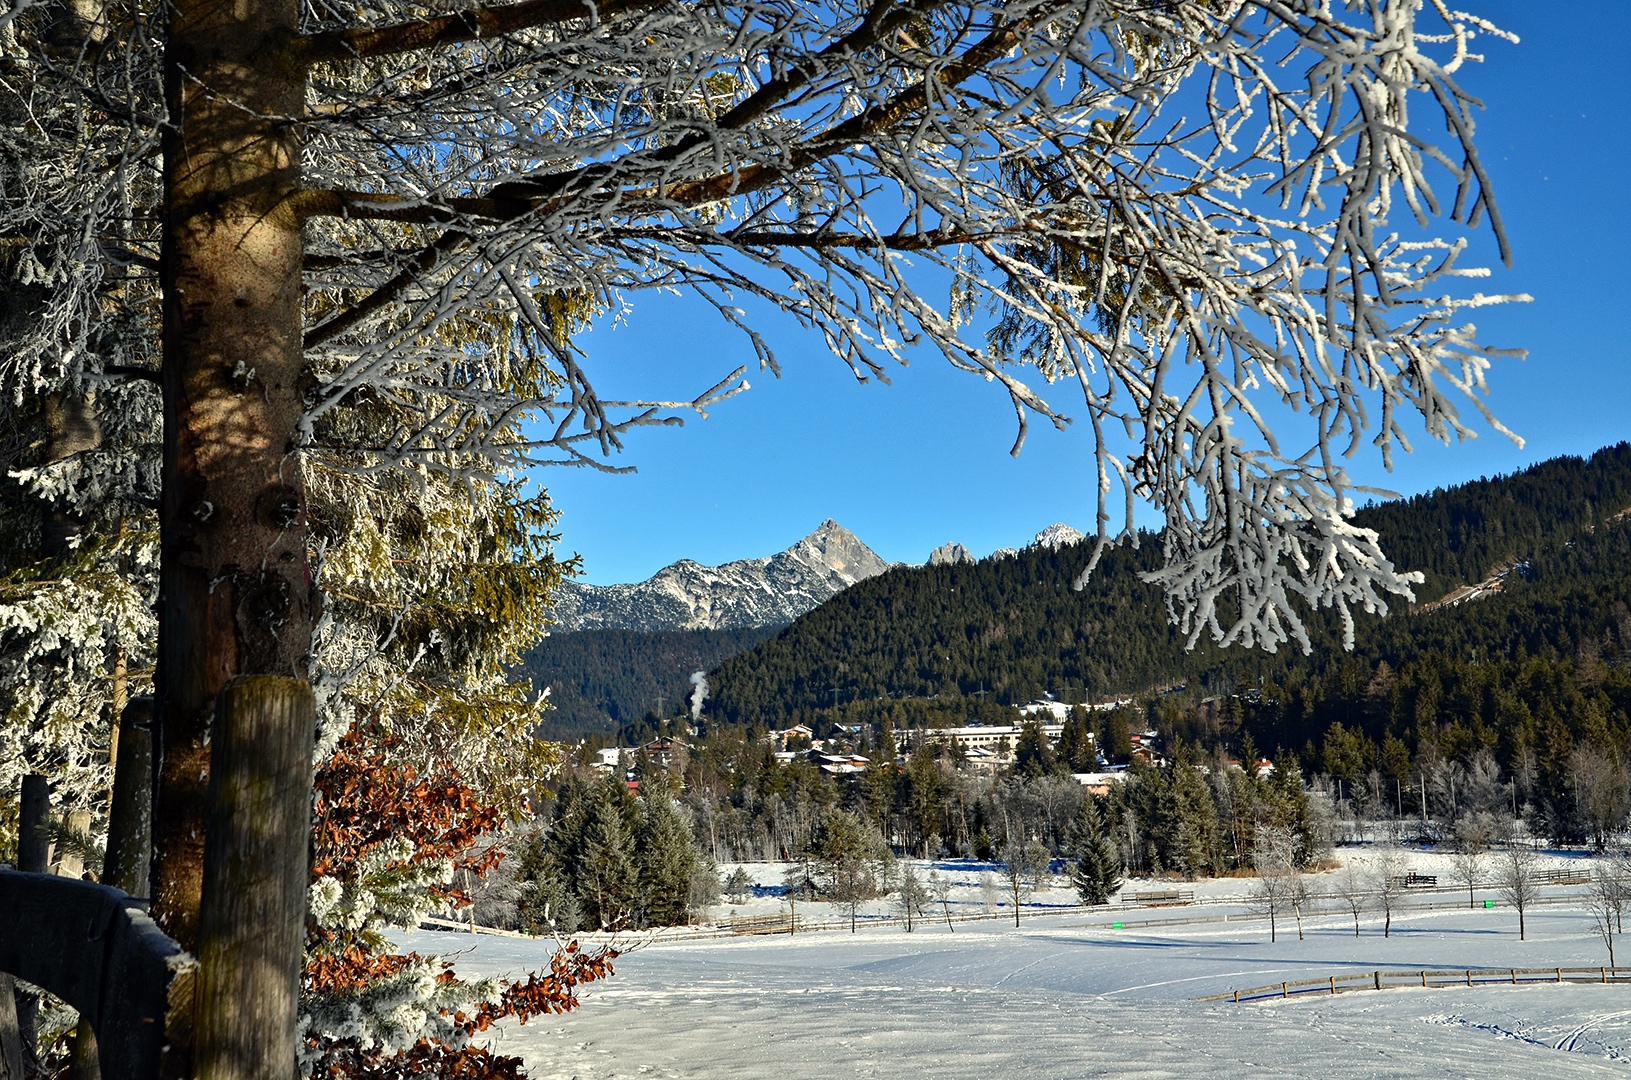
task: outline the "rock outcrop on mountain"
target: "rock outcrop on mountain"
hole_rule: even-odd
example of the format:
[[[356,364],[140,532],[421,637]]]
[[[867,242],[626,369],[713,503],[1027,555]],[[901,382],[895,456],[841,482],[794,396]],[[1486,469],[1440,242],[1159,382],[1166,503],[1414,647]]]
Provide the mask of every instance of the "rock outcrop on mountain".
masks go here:
[[[890,565],[847,530],[830,519],[790,548],[771,557],[737,560],[714,568],[683,559],[666,567],[642,583],[603,586],[564,582],[553,613],[556,633],[596,629],[622,629],[648,631],[741,629],[788,623],[854,583],[883,573]]]
[[[1028,547],[1055,550],[1081,542],[1085,538],[1085,534],[1064,523],[1056,523],[1042,530]]]
[[[970,551],[964,545],[954,542],[949,542],[934,549],[930,554],[928,561],[928,565],[956,565],[962,563],[967,563],[971,564],[977,561]]]

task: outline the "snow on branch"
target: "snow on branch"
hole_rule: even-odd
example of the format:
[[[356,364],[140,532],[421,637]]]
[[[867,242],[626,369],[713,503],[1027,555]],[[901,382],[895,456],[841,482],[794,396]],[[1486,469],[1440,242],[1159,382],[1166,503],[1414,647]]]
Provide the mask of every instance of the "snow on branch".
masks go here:
[[[605,468],[632,427],[674,422],[746,387],[738,372],[691,400],[602,399],[577,334],[606,312],[637,318],[642,292],[688,292],[740,331],[760,368],[778,370],[760,318],[774,309],[819,335],[859,379],[879,379],[922,348],[1002,388],[1017,416],[1016,452],[1032,420],[1091,425],[1096,458],[1085,471],[1102,544],[1132,538],[1132,508],[1143,499],[1165,515],[1164,568],[1152,575],[1186,635],[1267,648],[1309,641],[1301,621],[1316,607],[1379,613],[1412,583],[1350,519],[1354,489],[1341,462],[1371,445],[1387,462],[1420,431],[1439,441],[1473,437],[1467,407],[1504,433],[1485,403],[1487,371],[1507,353],[1480,342],[1471,318],[1478,307],[1526,299],[1475,291],[1487,269],[1464,264],[1470,235],[1487,227],[1508,259],[1498,208],[1473,138],[1477,103],[1455,80],[1481,39],[1510,36],[1443,3],[1145,0],[605,0],[537,0],[453,11],[408,0],[371,0],[360,8],[309,0],[300,62],[309,65],[302,188],[288,209],[307,220],[308,449],[360,474],[405,468],[493,474],[544,460]],[[0,359],[8,380],[92,369],[115,313],[134,327],[157,237],[152,167],[159,99],[152,10],[120,6],[108,47],[69,65],[13,33],[12,69],[49,75],[49,92],[8,83],[3,139],[17,148],[39,116],[66,148],[99,139],[96,154],[27,152],[35,171],[10,178],[0,221],[0,261],[17,280],[45,281],[47,317]],[[391,438],[360,437],[351,410],[391,417]],[[91,159],[118,163],[78,185],[71,171]]]

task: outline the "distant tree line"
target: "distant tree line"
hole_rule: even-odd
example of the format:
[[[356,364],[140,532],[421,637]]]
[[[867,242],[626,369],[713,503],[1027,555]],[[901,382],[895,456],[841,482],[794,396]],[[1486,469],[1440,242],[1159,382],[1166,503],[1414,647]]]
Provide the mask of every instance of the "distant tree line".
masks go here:
[[[710,718],[727,723],[809,724],[837,721],[846,705],[863,712],[903,699],[929,700],[946,713],[989,702],[1018,704],[1047,694],[1075,702],[1186,684],[1193,697],[1230,695],[1243,683],[1277,684],[1319,676],[1343,655],[1340,627],[1333,618],[1311,618],[1312,659],[1288,649],[1274,655],[1219,649],[1206,642],[1187,652],[1152,589],[1136,576],[1158,563],[1158,537],[1145,536],[1137,549],[1109,551],[1081,593],[1069,587],[1090,556],[1089,546],[1026,550],[1015,557],[954,566],[902,567],[849,588],[771,639],[723,662],[711,674]],[[1399,666],[1426,652],[1511,658],[1552,650],[1565,658],[1614,624],[1613,601],[1626,599],[1623,528],[1608,524],[1631,505],[1631,444],[1621,443],[1586,458],[1560,457],[1517,474],[1363,508],[1357,522],[1380,531],[1391,557],[1428,578],[1416,593],[1424,603],[1518,560],[1529,564],[1509,577],[1501,596],[1413,618],[1363,619],[1357,629],[1355,657]],[[1262,746],[1299,746],[1322,729],[1259,735]]]
[[[588,736],[612,740],[623,727],[671,716],[693,690],[689,677],[698,670],[711,670],[726,658],[750,648],[780,632],[781,625],[731,630],[647,631],[603,629],[553,633],[530,648],[513,675],[530,680],[538,690],[549,686],[552,709],[547,713],[539,735],[549,739],[568,740]]]

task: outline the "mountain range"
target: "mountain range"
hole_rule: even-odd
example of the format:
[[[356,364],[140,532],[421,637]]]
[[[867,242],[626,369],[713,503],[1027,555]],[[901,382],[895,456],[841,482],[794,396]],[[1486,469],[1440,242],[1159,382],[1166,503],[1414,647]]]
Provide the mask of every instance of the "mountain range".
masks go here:
[[[688,630],[741,630],[785,624],[857,582],[884,572],[890,565],[842,526],[829,518],[810,534],[782,552],[766,557],[738,560],[710,568],[687,558],[674,562],[641,583],[600,586],[566,581],[563,585],[553,613],[558,633],[612,629],[648,632]]]
[[[1241,684],[1306,688],[1308,705],[1286,705],[1272,736],[1295,748],[1345,707],[1360,715],[1345,688],[1421,663],[1522,665],[1528,657],[1544,663],[1631,666],[1631,444],[1622,443],[1586,457],[1555,458],[1510,476],[1485,479],[1360,509],[1355,523],[1376,530],[1395,565],[1424,574],[1414,605],[1395,603],[1390,617],[1360,616],[1353,652],[1343,650],[1340,623],[1329,611],[1307,612],[1313,654],[1218,648],[1205,639],[1192,651],[1168,621],[1160,593],[1139,576],[1160,564],[1160,536],[1145,533],[1137,549],[1125,545],[1107,551],[1084,590],[1070,587],[1092,554],[1077,533],[1055,527],[1013,558],[941,559],[936,565],[896,568],[844,591],[773,636],[710,670],[709,718],[736,724],[862,723],[902,702],[930,703],[942,712],[998,702],[1022,703],[1045,694],[1099,700],[1187,684],[1199,696],[1228,696]],[[1431,708],[1469,711],[1460,700]]]
[[[786,550],[771,556],[730,562],[715,568],[680,559],[643,582],[605,586],[565,582],[553,614],[556,630],[527,654],[517,674],[550,689],[552,705],[543,733],[556,739],[610,733],[650,712],[667,716],[694,692],[690,677],[773,637],[791,622],[857,584],[876,578],[893,567],[847,530],[830,519]],[[1062,523],[1045,528],[1024,550],[1054,551],[1080,540],[1083,534]],[[954,541],[932,551],[929,565],[980,563],[965,546]],[[1018,550],[1006,547],[992,553],[987,562],[1018,558]]]

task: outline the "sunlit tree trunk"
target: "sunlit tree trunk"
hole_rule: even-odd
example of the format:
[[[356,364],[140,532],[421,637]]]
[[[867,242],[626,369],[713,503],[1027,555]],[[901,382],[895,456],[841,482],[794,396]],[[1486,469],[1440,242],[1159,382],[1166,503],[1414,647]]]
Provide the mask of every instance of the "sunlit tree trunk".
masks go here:
[[[154,822],[153,912],[163,929],[190,950],[196,947],[204,849],[210,730],[217,691],[234,675],[269,675],[306,679],[317,603],[307,558],[304,492],[294,442],[301,401],[300,222],[289,206],[299,182],[299,150],[292,121],[303,109],[305,74],[297,53],[298,6],[295,0],[179,0],[170,9],[165,76],[171,126],[166,129],[162,274],[164,290],[163,375],[165,441],[161,522],[162,555],[157,696],[159,773]]]

